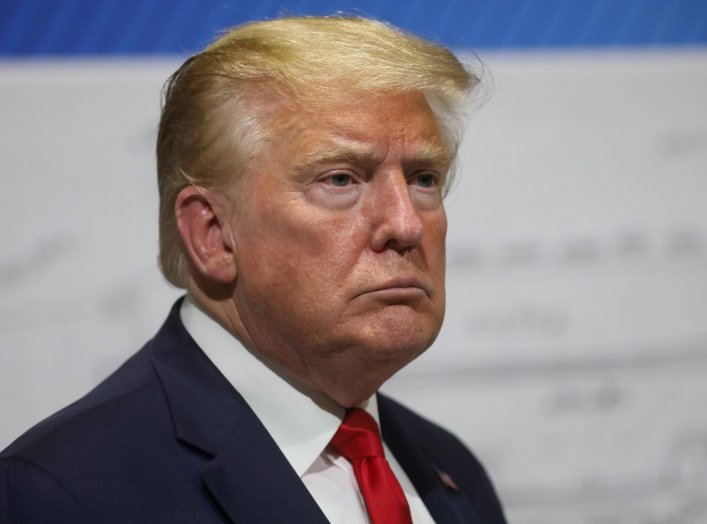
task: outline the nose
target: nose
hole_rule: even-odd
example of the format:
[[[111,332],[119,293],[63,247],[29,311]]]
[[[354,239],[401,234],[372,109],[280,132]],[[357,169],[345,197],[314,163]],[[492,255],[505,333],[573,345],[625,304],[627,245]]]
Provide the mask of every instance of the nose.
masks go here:
[[[390,173],[377,180],[372,187],[375,197],[371,199],[372,231],[371,244],[374,251],[379,252],[390,249],[400,252],[406,251],[415,247],[420,243],[423,232],[423,224],[419,212],[411,197],[408,182],[404,173]]]

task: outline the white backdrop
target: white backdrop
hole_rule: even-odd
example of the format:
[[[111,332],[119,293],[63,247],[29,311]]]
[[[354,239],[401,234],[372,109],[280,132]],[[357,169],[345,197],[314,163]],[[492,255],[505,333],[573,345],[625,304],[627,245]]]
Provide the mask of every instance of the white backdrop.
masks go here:
[[[447,203],[451,226],[448,242],[448,312],[445,327],[434,347],[385,386],[388,392],[458,433],[483,460],[495,480],[512,522],[519,524],[707,523],[707,301],[707,51],[498,53],[483,57],[495,77],[495,96],[472,115],[461,153],[462,174]],[[161,84],[179,61],[128,61],[0,62],[0,210],[3,227],[0,233],[0,448],[6,445],[24,429],[88,390],[154,333],[179,292],[166,286],[156,268],[156,191],[153,150]]]

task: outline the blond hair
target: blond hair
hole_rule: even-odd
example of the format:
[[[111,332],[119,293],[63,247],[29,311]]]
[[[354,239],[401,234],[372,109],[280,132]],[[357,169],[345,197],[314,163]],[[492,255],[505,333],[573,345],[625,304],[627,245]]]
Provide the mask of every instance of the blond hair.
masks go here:
[[[204,50],[188,59],[165,83],[157,147],[157,162],[160,209],[159,217],[160,267],[167,280],[178,287],[186,287],[188,276],[187,260],[176,223],[174,208],[178,193],[188,185],[213,189],[222,188],[244,171],[268,131],[259,117],[255,95],[263,92],[280,93],[310,106],[329,94],[392,92],[423,92],[438,120],[443,139],[454,157],[458,142],[456,124],[461,106],[479,79],[447,49],[374,20],[356,17],[329,16],[284,18],[247,24],[230,30]]]

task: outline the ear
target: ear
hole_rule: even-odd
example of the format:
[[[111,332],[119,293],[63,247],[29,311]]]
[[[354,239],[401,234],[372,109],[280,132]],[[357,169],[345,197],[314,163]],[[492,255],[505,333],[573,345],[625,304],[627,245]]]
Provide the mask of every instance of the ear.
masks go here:
[[[178,228],[184,245],[194,269],[209,280],[225,284],[234,282],[236,275],[236,268],[234,247],[231,243],[230,225],[228,225],[225,199],[220,195],[192,186],[188,186],[180,191],[175,202],[175,214]]]

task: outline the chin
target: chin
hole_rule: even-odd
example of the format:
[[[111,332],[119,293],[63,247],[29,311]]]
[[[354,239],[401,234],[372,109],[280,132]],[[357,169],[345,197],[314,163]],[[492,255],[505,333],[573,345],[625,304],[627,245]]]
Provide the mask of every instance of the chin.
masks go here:
[[[400,363],[400,367],[402,367],[416,358],[426,350],[431,344],[434,339],[426,338],[416,338],[410,337],[406,339],[398,338],[394,338],[383,340],[378,340],[369,345],[368,356],[371,360],[388,361],[396,361]]]
[[[365,336],[365,341],[360,345],[366,348],[369,358],[380,360],[397,360],[402,362],[401,367],[423,353],[435,340],[441,326],[442,317],[421,314],[401,305],[399,310],[395,307],[386,308],[385,314],[376,319],[377,321],[361,331]]]

